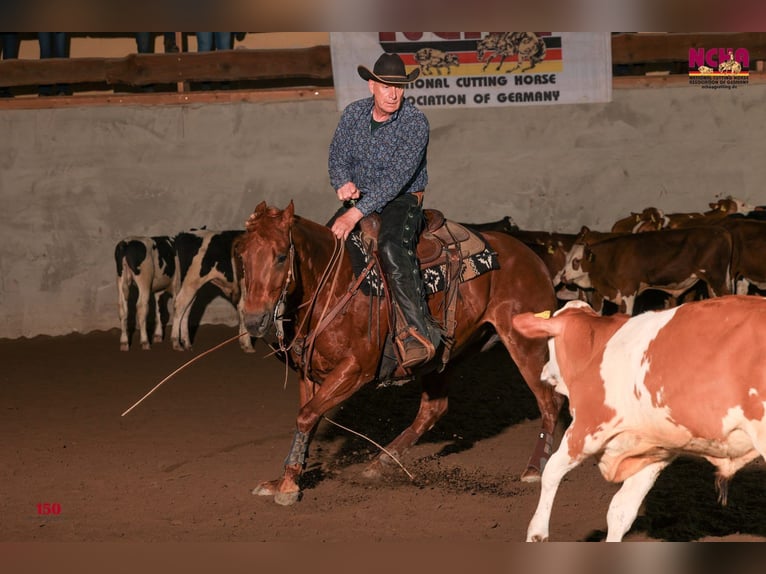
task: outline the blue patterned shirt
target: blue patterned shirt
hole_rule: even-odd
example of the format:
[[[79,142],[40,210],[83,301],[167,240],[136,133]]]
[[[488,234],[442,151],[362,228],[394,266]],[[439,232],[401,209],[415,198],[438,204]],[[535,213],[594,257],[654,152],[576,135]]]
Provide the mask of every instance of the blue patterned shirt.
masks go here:
[[[380,212],[385,205],[400,194],[423,190],[428,182],[426,160],[429,137],[429,124],[426,115],[405,99],[390,118],[375,130],[371,130],[372,111],[374,102],[373,96],[353,102],[346,107],[342,114],[330,145],[328,166],[331,186],[336,190],[351,180],[363,194],[355,205],[365,216],[373,212]]]

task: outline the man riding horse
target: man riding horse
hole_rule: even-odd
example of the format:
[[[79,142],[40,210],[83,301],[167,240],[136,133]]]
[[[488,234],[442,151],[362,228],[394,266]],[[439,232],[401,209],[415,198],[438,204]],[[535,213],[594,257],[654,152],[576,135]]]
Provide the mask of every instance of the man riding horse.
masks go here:
[[[350,103],[343,112],[329,148],[329,177],[338,199],[345,203],[328,223],[337,239],[345,240],[363,217],[373,213],[380,214],[381,225],[378,240],[378,255],[396,311],[395,341],[402,366],[408,369],[424,364],[434,358],[441,338],[441,330],[432,320],[426,302],[416,252],[417,241],[424,224],[423,195],[428,180],[426,155],[429,138],[429,124],[426,116],[404,97],[405,86],[419,76],[419,67],[407,74],[403,60],[396,54],[384,53],[376,62],[372,71],[363,66],[358,66],[358,74],[367,82],[372,96]]]

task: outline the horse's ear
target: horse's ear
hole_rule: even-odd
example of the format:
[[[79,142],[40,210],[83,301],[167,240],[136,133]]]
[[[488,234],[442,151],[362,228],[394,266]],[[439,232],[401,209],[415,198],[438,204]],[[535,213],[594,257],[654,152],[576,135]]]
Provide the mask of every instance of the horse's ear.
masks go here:
[[[285,225],[290,226],[294,218],[294,204],[292,200],[284,210],[282,214],[282,220]]]
[[[255,225],[255,220],[263,215],[267,209],[267,205],[265,201],[263,201],[257,205],[253,213],[249,217],[245,225],[247,232],[252,231]]]

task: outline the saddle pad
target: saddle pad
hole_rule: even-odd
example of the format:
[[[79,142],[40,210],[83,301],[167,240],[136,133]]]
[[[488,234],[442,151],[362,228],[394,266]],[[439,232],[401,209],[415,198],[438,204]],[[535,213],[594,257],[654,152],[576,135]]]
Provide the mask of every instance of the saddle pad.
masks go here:
[[[483,249],[467,256],[462,259],[462,267],[459,274],[459,281],[464,282],[495,269],[499,269],[497,254],[488,247],[484,241]],[[431,294],[445,290],[447,282],[447,263],[438,263],[434,265],[425,265],[421,264],[421,273],[426,294]],[[356,278],[364,270],[369,262],[370,257],[363,244],[360,231],[353,231],[345,242],[352,264],[353,273]],[[361,285],[362,292],[366,295],[382,296],[384,291],[379,269],[373,267]]]

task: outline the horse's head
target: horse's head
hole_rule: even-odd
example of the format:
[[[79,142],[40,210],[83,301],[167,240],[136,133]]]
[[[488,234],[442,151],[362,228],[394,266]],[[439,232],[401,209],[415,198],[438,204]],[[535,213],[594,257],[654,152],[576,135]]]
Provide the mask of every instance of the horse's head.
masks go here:
[[[272,325],[276,313],[294,284],[293,272],[294,258],[291,229],[294,219],[294,206],[292,202],[283,210],[267,206],[265,202],[260,203],[246,222],[246,233],[239,238],[234,247],[235,256],[239,265],[242,288],[242,302],[245,324],[249,333],[255,337],[262,337]]]

